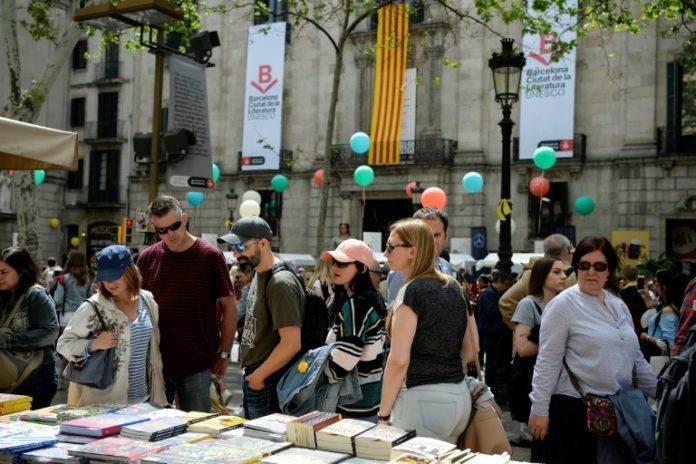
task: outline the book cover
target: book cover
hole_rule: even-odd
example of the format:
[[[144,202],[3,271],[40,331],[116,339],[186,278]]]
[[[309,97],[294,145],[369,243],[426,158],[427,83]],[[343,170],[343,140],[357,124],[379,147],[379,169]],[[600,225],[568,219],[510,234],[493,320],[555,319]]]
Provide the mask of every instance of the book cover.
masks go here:
[[[213,437],[212,434],[199,433],[195,432],[184,432],[184,433],[160,440],[157,442],[172,447],[188,443],[195,443],[214,438]]]
[[[76,456],[72,456],[68,454],[68,450],[73,449],[79,449],[81,445],[62,443],[57,443],[51,447],[38,449],[22,453],[21,458],[29,462],[57,463],[62,464],[88,464],[88,459]]]
[[[266,457],[260,462],[266,464],[295,464],[299,463],[306,464],[332,464],[341,462],[351,457],[349,454],[314,449],[300,448],[290,448],[277,454]]]
[[[293,416],[279,413],[272,414],[248,421],[243,424],[244,428],[253,429],[261,431],[279,434],[281,433],[285,433],[287,423],[297,419]]]
[[[221,438],[219,436],[218,440],[232,446],[253,450],[265,456],[275,454],[288,448],[292,447],[292,443],[288,442],[278,442],[262,439],[245,436],[235,436],[237,437]]]
[[[312,448],[316,448],[316,441],[315,432],[341,419],[340,414],[320,411],[313,411],[297,418],[286,425],[287,429],[288,441],[292,442],[297,446]]]
[[[55,436],[58,441],[62,443],[81,444],[86,444],[91,443],[100,439],[100,437],[92,437],[80,435],[67,434],[59,433]]]
[[[64,433],[100,437],[104,437],[118,434],[123,426],[143,422],[149,420],[145,417],[111,413],[106,413],[67,421],[60,424],[60,432]]]
[[[120,437],[108,437],[89,444],[87,444],[76,450],[69,450],[68,453],[73,456],[85,457],[89,459],[99,459],[111,462],[119,462],[128,463],[135,462],[147,456],[166,450],[169,446],[156,442],[150,442]]]
[[[215,417],[219,415],[219,413],[213,413],[194,411],[190,411],[188,412],[184,412],[183,418],[190,424],[192,424],[207,420]]]
[[[449,452],[456,449],[456,445],[445,441],[432,438],[417,436],[392,447],[390,458],[394,459],[405,453],[417,456],[431,460],[435,460]]]
[[[356,456],[373,459],[389,460],[392,448],[415,436],[416,434],[415,430],[407,431],[397,427],[380,424],[354,437]]]
[[[189,431],[195,432],[212,433],[216,435],[222,432],[243,426],[241,425],[246,422],[246,419],[240,417],[227,415],[223,415],[193,423],[189,425]]]
[[[357,457],[352,457],[344,461],[342,461],[342,464],[383,464],[386,462],[382,460],[370,459],[369,459]]]
[[[26,411],[30,410],[31,406],[31,401],[27,401],[29,402],[25,402],[15,403],[10,405],[0,406],[0,415],[12,414],[14,413]]]
[[[26,412],[20,415],[20,419],[24,421],[53,424],[59,423],[70,420],[80,418],[102,414],[111,412],[123,407],[125,405],[119,404],[98,404],[79,406],[69,406],[64,404],[53,405],[48,407]]]
[[[146,402],[144,403],[135,403],[121,408],[112,412],[119,414],[134,415],[145,416],[149,417],[153,413],[163,409],[161,406]]]
[[[0,423],[0,454],[16,454],[34,449],[53,445],[58,442],[55,438],[55,427],[31,423],[14,422],[10,423]]]
[[[178,418],[163,418],[159,419],[149,420],[121,427],[121,436],[136,438],[145,438],[150,439],[170,437],[177,434],[185,432],[188,426],[186,422]]]
[[[0,415],[8,414],[29,409],[31,405],[32,399],[30,396],[13,394],[5,393],[0,393]]]
[[[216,438],[221,439],[241,436],[245,436],[243,427],[238,427],[233,429],[222,432],[216,435]],[[268,438],[260,437],[252,437],[255,438],[259,438],[268,440]]]
[[[353,441],[354,437],[376,426],[376,424],[366,421],[354,419],[343,419],[328,426],[316,432],[316,442],[317,448],[332,451],[354,454],[355,453]]]
[[[256,451],[240,448],[226,444],[221,440],[214,439],[192,444],[183,444],[144,458],[141,460],[141,464],[154,464],[158,463],[169,464],[198,464],[203,463],[210,464],[215,463],[219,464],[226,463],[234,464],[251,463],[257,462],[261,459],[262,455]]]
[[[403,453],[388,462],[391,464],[429,464],[439,462],[435,459],[432,459],[421,456],[414,455],[409,453]]]

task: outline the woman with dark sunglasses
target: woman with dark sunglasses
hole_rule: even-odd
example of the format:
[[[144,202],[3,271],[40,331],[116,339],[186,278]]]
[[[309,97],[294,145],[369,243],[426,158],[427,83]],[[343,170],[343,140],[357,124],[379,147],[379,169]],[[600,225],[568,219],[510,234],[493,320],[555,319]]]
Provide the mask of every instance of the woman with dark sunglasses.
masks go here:
[[[648,453],[649,444],[634,442],[629,447],[621,441],[623,437],[642,435],[632,431],[640,427],[643,436],[653,437],[652,453],[654,453],[654,432],[643,428],[651,428],[650,409],[642,394],[632,411],[638,417],[647,416],[647,420],[634,419],[619,422],[622,429],[607,438],[588,432],[587,411],[581,396],[592,394],[602,396],[617,395],[619,399],[634,386],[634,375],[637,380],[636,387],[646,395],[655,397],[656,375],[642,355],[629,310],[622,300],[604,289],[607,280],[616,270],[618,258],[610,242],[605,237],[587,236],[577,245],[572,263],[577,272],[578,283],[550,301],[543,313],[539,338],[539,351],[535,367],[530,398],[532,402],[529,424],[530,433],[538,440],[547,439],[547,463],[575,463],[590,464],[604,461],[609,452],[620,459],[611,462],[652,462],[640,460],[629,451]]]
[[[331,269],[334,286],[334,295],[330,310],[334,321],[332,330],[328,334],[327,343],[335,343],[330,355],[327,372],[334,380],[342,379],[351,371],[357,367],[363,399],[353,404],[339,406],[337,411],[345,417],[359,418],[376,422],[382,387],[383,355],[386,336],[385,322],[386,312],[384,301],[374,286],[370,278],[369,268],[374,259],[373,253],[364,242],[354,239],[346,239],[333,251],[324,252],[321,256],[322,260],[331,262]]]

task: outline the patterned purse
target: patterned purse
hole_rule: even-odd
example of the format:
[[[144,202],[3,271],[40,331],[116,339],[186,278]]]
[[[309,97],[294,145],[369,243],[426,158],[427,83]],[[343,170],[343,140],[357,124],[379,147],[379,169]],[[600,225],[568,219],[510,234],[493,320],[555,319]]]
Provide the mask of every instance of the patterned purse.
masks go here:
[[[573,386],[580,395],[585,405],[586,411],[586,425],[589,432],[595,435],[606,437],[616,434],[617,425],[616,414],[613,403],[609,397],[592,394],[583,394],[577,378],[572,372],[564,359],[563,362]]]

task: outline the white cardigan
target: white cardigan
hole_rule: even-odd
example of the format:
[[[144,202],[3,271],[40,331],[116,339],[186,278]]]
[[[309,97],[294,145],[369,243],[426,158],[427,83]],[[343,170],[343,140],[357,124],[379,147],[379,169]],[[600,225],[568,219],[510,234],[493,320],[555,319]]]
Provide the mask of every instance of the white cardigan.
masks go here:
[[[68,405],[82,405],[100,403],[128,403],[128,370],[131,354],[131,338],[130,323],[127,316],[108,299],[97,293],[88,299],[98,307],[107,326],[111,329],[118,328],[118,343],[114,353],[114,361],[117,366],[113,384],[104,390],[88,387],[71,382],[68,397]],[[90,304],[84,301],[77,310],[57,343],[57,351],[69,361],[78,361],[82,359],[85,348],[89,340],[88,336],[99,323],[97,316]],[[162,405],[167,404],[164,386],[161,355],[159,348],[160,340],[158,306],[149,291],[141,290],[140,294],[149,309],[153,328],[149,348],[148,359],[150,402]]]

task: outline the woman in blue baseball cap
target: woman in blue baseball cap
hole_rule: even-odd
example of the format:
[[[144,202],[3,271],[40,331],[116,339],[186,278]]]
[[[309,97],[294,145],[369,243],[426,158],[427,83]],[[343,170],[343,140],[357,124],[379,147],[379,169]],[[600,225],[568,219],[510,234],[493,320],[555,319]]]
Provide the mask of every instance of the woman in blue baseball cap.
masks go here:
[[[72,405],[81,405],[99,403],[134,403],[146,401],[162,405],[167,403],[165,394],[161,355],[159,349],[158,307],[151,293],[141,288],[142,278],[138,269],[134,264],[130,251],[124,245],[111,245],[96,253],[98,292],[80,306],[58,341],[57,351],[70,361],[79,362],[98,350],[114,349],[114,364],[115,374],[113,384],[102,390],[71,382],[67,402]],[[102,325],[96,311],[100,313],[106,327]]]

